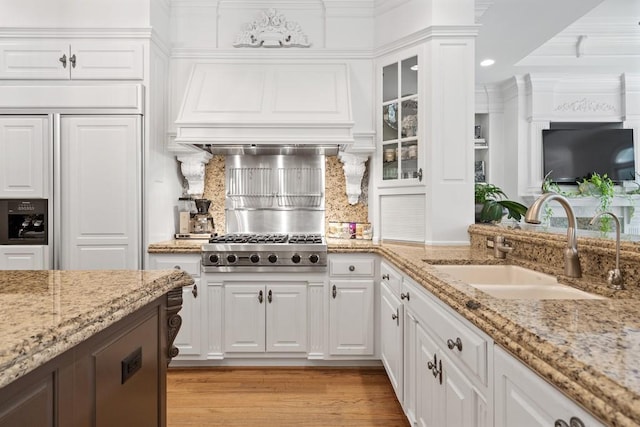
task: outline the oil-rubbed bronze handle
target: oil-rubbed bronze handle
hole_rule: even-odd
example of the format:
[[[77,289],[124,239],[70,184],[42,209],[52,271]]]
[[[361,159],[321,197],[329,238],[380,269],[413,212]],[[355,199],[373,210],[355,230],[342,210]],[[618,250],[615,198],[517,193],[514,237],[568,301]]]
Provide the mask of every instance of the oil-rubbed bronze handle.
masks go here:
[[[61,62],[63,66],[63,68],[66,68],[67,63],[67,59],[66,54],[63,54],[63,56],[59,58],[59,62]]]
[[[568,425],[564,420],[560,419],[557,419],[554,423],[554,427],[569,427],[569,423]]]
[[[263,291],[261,290],[260,289],[258,297],[259,303],[262,303],[263,301]]]
[[[272,303],[272,290],[269,290],[268,293],[268,302],[271,303]]]
[[[181,266],[180,265],[176,265],[175,264],[174,269],[176,269],[180,270],[181,268]]]
[[[350,272],[351,272],[355,271],[355,267],[354,265],[350,265],[348,268]]]
[[[423,177],[423,172],[421,167],[416,174],[419,181],[420,182],[422,181]]]
[[[408,291],[405,295],[405,293],[401,293],[400,298],[403,299],[407,299],[405,300],[410,301],[410,295]]]
[[[434,362],[428,361],[427,364],[428,369],[431,370],[432,370],[435,365],[432,363]]]
[[[69,59],[69,60],[73,69],[74,68],[76,67],[76,56],[74,53]]]
[[[450,350],[452,350],[457,347],[458,351],[462,351],[462,342],[460,338],[458,336],[454,342],[452,339],[448,339],[447,341],[447,345]]]
[[[383,280],[389,280],[390,276],[389,278],[389,274],[383,274],[382,277]]]
[[[570,419],[569,426],[572,427],[585,427],[585,425],[581,420],[580,418],[576,417],[571,417]]]
[[[337,295],[337,290],[336,285],[333,285],[332,290],[332,297],[335,299]]]
[[[198,297],[198,290],[197,285],[194,284],[192,291],[193,297],[196,298]]]

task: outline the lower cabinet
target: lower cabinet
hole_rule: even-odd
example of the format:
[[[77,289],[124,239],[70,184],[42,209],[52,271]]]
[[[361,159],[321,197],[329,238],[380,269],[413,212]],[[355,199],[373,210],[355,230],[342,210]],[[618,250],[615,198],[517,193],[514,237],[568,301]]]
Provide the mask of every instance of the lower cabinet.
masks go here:
[[[224,342],[224,349],[226,353],[307,352],[307,283],[302,284],[224,284],[224,323],[225,327]]]
[[[374,280],[330,280],[330,287],[331,294],[329,308],[329,354],[334,355],[374,355]]]
[[[495,427],[520,426],[579,426],[590,427],[603,425],[592,416],[562,393],[504,350],[496,346],[494,351],[495,359]]]
[[[381,281],[380,288],[380,356],[396,395],[399,401],[403,402],[404,383],[403,372],[404,361],[403,357],[404,327],[404,314],[403,305],[399,299],[385,283]]]
[[[205,358],[204,349],[204,335],[206,331],[205,327],[207,319],[205,307],[206,295],[206,286],[201,286],[200,270],[201,266],[200,256],[188,254],[153,254],[149,256],[150,268],[155,270],[180,269],[189,273],[194,280],[194,285],[182,288],[183,305],[180,314],[182,321],[181,327],[173,344],[180,350],[178,356],[173,360],[196,360]]]

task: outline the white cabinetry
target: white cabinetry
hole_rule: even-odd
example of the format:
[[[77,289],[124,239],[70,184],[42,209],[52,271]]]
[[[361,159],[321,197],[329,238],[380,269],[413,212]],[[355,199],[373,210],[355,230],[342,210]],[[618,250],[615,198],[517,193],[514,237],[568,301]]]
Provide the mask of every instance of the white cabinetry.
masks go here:
[[[0,198],[44,198],[48,196],[49,159],[51,143],[47,116],[0,116]]]
[[[409,358],[405,356],[406,361],[404,378],[408,385],[405,389],[404,403],[405,411],[410,419],[414,417],[419,426],[473,426],[492,425],[492,382],[490,377],[492,356],[490,349],[490,339],[475,328],[467,324],[419,286],[405,277],[402,286],[405,297],[406,326],[412,334],[405,334],[405,352],[415,351],[415,357]]]
[[[270,284],[266,285],[258,284],[224,284],[224,322],[225,326],[224,343],[224,349],[226,353],[253,353],[274,352],[290,353],[307,351],[307,284]]]
[[[0,79],[75,80],[142,80],[144,76],[144,67],[143,46],[141,42],[117,40],[105,40],[75,41],[71,43],[63,40],[56,42],[49,41],[35,42],[7,42],[0,44]]]
[[[403,402],[404,381],[403,377],[404,355],[404,307],[399,297],[402,277],[386,263],[382,260],[380,270],[382,279],[380,285],[380,357],[399,401]]]
[[[373,277],[375,269],[375,260],[374,256],[340,255],[332,255],[329,259],[330,281],[329,328],[329,354],[334,355],[352,355],[365,356],[374,354],[374,286]]]
[[[194,285],[183,288],[183,304],[179,314],[183,320],[174,344],[179,350],[179,355],[173,360],[195,360],[204,358],[203,349],[204,336],[205,331],[203,327],[206,323],[206,317],[203,308],[203,302],[206,298],[206,288],[200,285],[200,255],[178,254],[152,254],[149,259],[151,269],[162,270],[178,268],[185,271],[191,275],[194,280]]]
[[[587,427],[604,425],[516,359],[501,348],[496,346],[494,351],[495,361],[495,427],[504,427],[516,425],[525,427],[544,426],[574,426],[583,425]],[[578,424],[576,420],[580,420],[583,424]]]
[[[140,265],[141,168],[140,164],[141,142],[141,116],[61,116],[61,155],[60,198],[61,223],[63,232],[60,237],[62,246],[61,269],[137,269]]]
[[[46,258],[47,251],[46,250],[47,246],[33,245],[0,245],[0,270],[39,270],[46,269],[48,265],[48,261]]]

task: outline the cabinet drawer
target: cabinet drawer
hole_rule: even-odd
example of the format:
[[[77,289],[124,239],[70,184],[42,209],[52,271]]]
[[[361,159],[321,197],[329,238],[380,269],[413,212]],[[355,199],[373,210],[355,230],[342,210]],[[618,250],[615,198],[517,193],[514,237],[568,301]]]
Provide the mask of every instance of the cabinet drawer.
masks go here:
[[[458,319],[439,304],[434,301],[430,295],[420,289],[419,285],[404,281],[403,290],[410,293],[410,300],[406,303],[420,320],[433,336],[438,339],[438,345],[447,353],[450,358],[459,362],[461,368],[467,370],[468,374],[474,377],[484,385],[488,384],[487,372],[488,340]]]
[[[400,296],[402,285],[402,275],[394,269],[388,264],[382,260],[380,267],[381,281],[385,283],[396,297]]]
[[[329,260],[329,271],[331,276],[365,277],[373,277],[375,271],[373,258],[353,258],[350,257],[346,258],[335,258]]]
[[[201,263],[200,258],[189,255],[179,256],[181,255],[155,255],[150,258],[151,262],[152,268],[158,270],[178,268],[185,271],[195,278],[200,276]]]

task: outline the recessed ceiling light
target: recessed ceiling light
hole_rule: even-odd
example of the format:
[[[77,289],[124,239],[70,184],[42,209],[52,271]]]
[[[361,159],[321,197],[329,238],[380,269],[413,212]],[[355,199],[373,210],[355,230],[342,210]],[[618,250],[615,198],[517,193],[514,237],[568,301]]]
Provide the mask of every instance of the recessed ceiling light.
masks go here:
[[[480,62],[480,66],[485,67],[487,67],[492,65],[496,62],[492,59],[484,59],[484,60]]]
[[[418,66],[417,64],[410,67],[410,69],[414,71],[417,71],[418,70]]]

